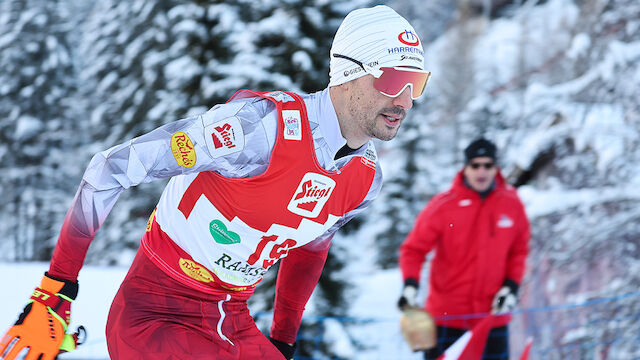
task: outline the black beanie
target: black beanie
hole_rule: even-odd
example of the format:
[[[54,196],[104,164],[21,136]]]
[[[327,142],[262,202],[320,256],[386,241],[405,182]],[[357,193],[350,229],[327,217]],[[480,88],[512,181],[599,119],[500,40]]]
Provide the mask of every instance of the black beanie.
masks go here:
[[[497,149],[495,145],[491,141],[481,138],[470,143],[464,151],[467,164],[474,158],[479,157],[491,157],[495,162]]]

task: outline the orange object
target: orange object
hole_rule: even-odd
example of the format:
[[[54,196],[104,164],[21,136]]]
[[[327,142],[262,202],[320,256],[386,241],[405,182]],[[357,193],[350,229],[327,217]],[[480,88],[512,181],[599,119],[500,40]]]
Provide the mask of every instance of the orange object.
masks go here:
[[[406,341],[414,352],[417,351],[426,350],[436,346],[436,328],[433,319],[429,313],[421,309],[417,308],[407,307],[403,312],[400,322],[402,332]]]
[[[40,287],[35,289],[31,298],[17,321],[0,340],[0,358],[7,360],[15,359],[25,348],[30,347],[25,360],[53,360],[59,354],[61,345],[65,339],[65,333],[70,321],[70,304],[74,299],[77,292],[77,284],[68,283],[76,287],[72,293],[65,295],[63,289],[67,283],[50,278],[45,274],[41,282]]]

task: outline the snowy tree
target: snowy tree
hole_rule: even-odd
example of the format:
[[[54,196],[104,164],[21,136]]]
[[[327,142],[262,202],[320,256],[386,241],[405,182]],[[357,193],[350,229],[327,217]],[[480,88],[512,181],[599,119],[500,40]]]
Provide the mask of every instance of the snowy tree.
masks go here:
[[[85,152],[91,154],[140,135],[171,121],[204,112],[216,103],[223,101],[235,91],[227,64],[232,60],[235,48],[229,39],[230,32],[241,31],[243,25],[236,14],[237,9],[223,2],[188,2],[140,0],[133,2],[106,1],[96,3],[84,25],[80,50],[83,67],[81,75],[83,92],[91,104],[90,115],[93,138],[92,144]],[[106,263],[128,263],[137,247],[145,222],[160,195],[164,182],[138,186],[124,193],[90,250],[87,258]],[[123,256],[120,250],[124,248],[129,257]]]
[[[75,76],[69,32],[73,28],[72,15],[61,1],[30,0],[26,1],[4,1],[0,3],[0,109],[0,170],[3,174],[0,178],[0,215],[4,220],[0,228],[0,236],[5,240],[0,247],[1,258],[20,260],[44,260],[49,258],[61,223],[74,190],[68,184],[78,179],[78,170],[67,166],[77,147],[83,140],[78,135],[83,128],[82,120],[74,116],[79,103],[75,101]]]
[[[526,137],[512,139],[521,144],[527,156],[514,160],[514,172],[529,170],[526,192],[543,197],[562,191],[563,205],[533,214],[534,235],[530,260],[532,285],[526,288],[525,304],[558,303],[574,298],[591,299],[624,293],[635,288],[640,280],[635,273],[637,239],[640,235],[638,225],[638,213],[629,206],[639,199],[631,189],[637,181],[638,168],[627,166],[640,160],[638,131],[640,120],[637,62],[640,58],[638,31],[640,6],[622,1],[615,4],[589,1],[574,9],[575,16],[566,22],[572,35],[557,56],[543,65],[557,70],[545,69],[545,85],[533,84],[526,88],[527,116],[538,121],[530,121],[531,130]],[[543,345],[559,348],[558,359],[576,355],[575,345],[599,344],[615,341],[617,346],[603,348],[600,353],[613,358],[622,358],[639,350],[636,342],[624,336],[624,332],[637,333],[637,322],[631,320],[639,310],[635,303],[625,306],[624,315],[619,314],[621,303],[609,303],[596,308],[554,317],[555,326],[551,338],[557,340]],[[576,315],[584,320],[583,327],[562,327],[575,322]],[[575,202],[571,199],[579,193],[582,200]],[[575,337],[577,332],[584,332],[584,336]]]
[[[522,308],[589,300],[636,291],[638,284],[639,193],[640,164],[640,77],[637,64],[640,59],[640,4],[635,0],[538,1],[462,0],[456,2],[411,0],[386,2],[411,21],[422,36],[427,69],[433,72],[424,98],[418,100],[395,140],[376,144],[386,180],[381,193],[370,209],[336,236],[323,277],[310,306],[313,314],[347,316],[355,310],[349,306],[360,291],[353,273],[371,273],[380,268],[396,271],[397,250],[420,210],[435,193],[447,189],[461,165],[462,147],[481,133],[497,141],[503,173],[518,187],[531,220],[533,233],[528,273],[522,286]],[[49,260],[64,215],[91,155],[177,119],[200,113],[230,97],[238,89],[316,91],[327,86],[330,42],[343,16],[353,8],[372,5],[371,1],[285,0],[180,1],[174,0],[91,1],[53,0],[5,0],[0,3],[0,218],[0,260]],[[624,334],[638,332],[638,303],[625,299],[564,313],[546,311],[518,317],[512,327],[514,349],[520,349],[525,332],[540,329],[534,347],[554,354],[543,358],[638,358],[640,353],[636,339]],[[147,219],[164,185],[161,181],[125,191],[89,250],[88,264],[128,264],[136,250]],[[335,323],[310,320],[303,323],[300,354],[316,357],[348,358],[328,341],[317,349],[304,336],[325,336],[336,328]],[[273,295],[274,268],[253,299],[253,308],[269,312]],[[337,329],[347,339],[357,325]],[[376,315],[393,313],[393,309],[376,309]],[[259,320],[262,330],[270,325]]]

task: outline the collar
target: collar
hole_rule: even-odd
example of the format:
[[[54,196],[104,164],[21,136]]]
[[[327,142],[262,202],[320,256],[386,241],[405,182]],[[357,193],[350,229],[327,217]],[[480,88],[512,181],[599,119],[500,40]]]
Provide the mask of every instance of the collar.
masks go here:
[[[347,141],[342,135],[335,109],[330,98],[329,87],[323,90],[309,95],[303,98],[307,109],[309,119],[318,124],[319,133],[318,136],[322,136],[325,140],[331,154],[331,159],[335,158],[336,153],[345,145]]]

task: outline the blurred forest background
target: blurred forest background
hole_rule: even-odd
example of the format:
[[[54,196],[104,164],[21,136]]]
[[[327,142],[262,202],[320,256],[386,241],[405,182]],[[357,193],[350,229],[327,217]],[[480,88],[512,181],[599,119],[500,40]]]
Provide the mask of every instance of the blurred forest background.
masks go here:
[[[394,0],[385,1],[343,0],[183,1],[161,0],[0,0],[0,240],[0,262],[49,261],[65,214],[91,155],[175,120],[203,112],[243,87],[259,91],[279,89],[313,92],[327,87],[330,42],[343,17],[354,8],[379,4],[389,5],[412,22],[424,43],[427,69],[433,72],[424,97],[418,100],[395,140],[377,144],[386,180],[382,193],[367,213],[354,220],[336,237],[318,292],[313,298],[315,314],[326,316],[352,315],[353,288],[360,290],[354,280],[368,273],[397,269],[397,250],[417,214],[434,193],[447,189],[462,164],[462,149],[474,138],[484,135],[499,144],[502,172],[519,190],[532,224],[531,252],[520,301],[523,308],[583,301],[637,291],[640,283],[640,8],[638,0],[455,0]],[[91,247],[85,263],[104,266],[130,264],[149,216],[165,184],[152,182],[124,192]],[[555,326],[536,346],[558,347],[599,339],[600,348],[583,350],[585,360],[605,352],[603,359],[640,358],[640,344],[609,334],[640,333],[640,301],[599,307],[593,316],[630,315],[614,325],[569,331]],[[254,307],[268,312],[275,274],[273,270],[253,300]],[[545,358],[565,359],[560,349]],[[305,350],[339,356],[330,349]],[[514,328],[533,326],[523,322]],[[558,324],[569,320],[555,317]]]

